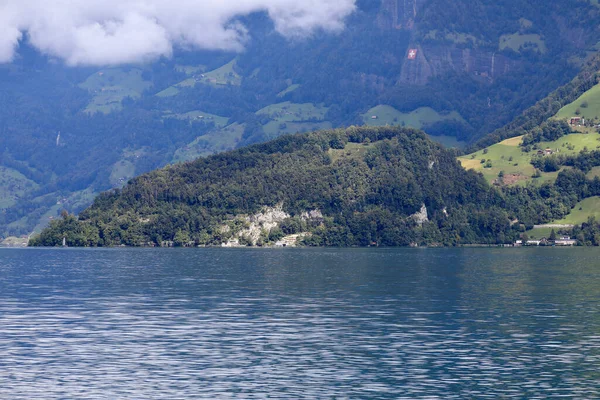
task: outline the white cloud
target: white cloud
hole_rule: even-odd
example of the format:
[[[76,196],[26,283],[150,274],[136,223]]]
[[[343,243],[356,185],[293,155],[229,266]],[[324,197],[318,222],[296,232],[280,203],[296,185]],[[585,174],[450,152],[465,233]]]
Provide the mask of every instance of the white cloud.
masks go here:
[[[27,34],[31,44],[44,53],[63,59],[68,65],[100,65],[136,62],[171,54],[174,45],[188,46],[205,49],[241,50],[247,38],[246,29],[238,23],[232,23],[232,19],[258,11],[266,11],[273,21],[277,30],[286,36],[304,36],[318,28],[336,32],[342,28],[344,20],[355,9],[355,0],[53,0],[0,0],[0,62],[9,62],[15,57],[19,40]]]

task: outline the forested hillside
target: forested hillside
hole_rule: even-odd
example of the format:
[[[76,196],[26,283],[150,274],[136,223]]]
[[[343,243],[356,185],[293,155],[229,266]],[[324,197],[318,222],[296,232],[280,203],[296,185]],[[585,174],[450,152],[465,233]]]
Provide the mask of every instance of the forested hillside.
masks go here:
[[[570,81],[594,55],[599,39],[600,9],[591,2],[492,1],[392,0],[361,0],[340,34],[315,33],[312,37],[290,40],[274,32],[272,21],[261,12],[239,19],[247,28],[251,39],[242,53],[176,49],[174,56],[149,63],[107,67],[70,67],[36,51],[24,39],[14,62],[0,66],[0,164],[2,173],[0,197],[0,236],[26,234],[45,225],[63,210],[76,213],[85,208],[100,191],[122,186],[133,177],[158,167],[274,139],[279,135],[354,125],[394,125],[421,128],[443,142],[461,146],[469,144],[509,122],[558,87]]]
[[[412,129],[351,127],[345,130],[335,130],[285,136],[265,144],[256,145],[155,171],[136,178],[124,188],[102,194],[77,218],[66,213],[31,241],[31,245],[57,246],[64,241],[70,246],[221,245],[266,245],[288,240],[306,245],[333,246],[382,246],[492,244],[511,243],[531,226],[567,215],[580,199],[600,194],[600,179],[587,179],[582,172],[567,170],[560,172],[555,182],[539,186],[492,188],[481,175],[462,168],[452,152],[431,141],[421,132]]]
[[[463,170],[454,158],[453,153],[430,141],[423,133],[409,129],[377,128],[351,128],[287,136],[265,143],[152,172],[136,178],[124,188],[98,196],[92,207],[80,214],[79,221],[69,216],[51,224],[32,244],[59,245],[65,236],[68,245],[159,245],[165,242],[220,245],[231,239],[250,240],[236,234],[252,221],[245,218],[269,207],[287,215],[278,224],[261,226],[260,244],[272,242],[284,234],[308,233],[305,243],[317,245],[408,245],[412,243],[445,243],[495,242],[511,231],[507,213],[500,209],[501,197],[489,189],[481,177]],[[319,216],[315,220],[302,216],[311,214]]]

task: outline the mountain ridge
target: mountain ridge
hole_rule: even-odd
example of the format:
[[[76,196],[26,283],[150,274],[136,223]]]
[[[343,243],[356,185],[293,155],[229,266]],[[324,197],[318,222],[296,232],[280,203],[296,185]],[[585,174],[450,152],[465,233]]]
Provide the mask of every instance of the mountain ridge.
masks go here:
[[[244,19],[252,39],[243,53],[175,51],[172,59],[161,59],[151,63],[108,68],[69,68],[32,50],[24,40],[14,63],[0,67],[0,147],[0,163],[10,175],[25,175],[24,189],[8,184],[0,194],[5,201],[0,217],[0,236],[38,231],[63,209],[76,214],[85,208],[97,193],[124,185],[130,178],[164,165],[268,140],[283,134],[365,124],[365,113],[381,105],[393,110],[389,124],[410,126],[413,115],[425,109],[440,117],[418,124],[430,134],[456,138],[453,143],[471,143],[514,120],[521,112],[576,75],[598,41],[598,8],[584,1],[571,5],[514,0],[466,2],[362,0],[340,36],[318,33],[309,39],[288,41],[273,31],[271,20],[259,13]],[[299,115],[301,105],[313,104],[315,115]],[[276,106],[282,111],[266,115],[259,110]],[[407,58],[411,47],[418,50],[415,61]]]

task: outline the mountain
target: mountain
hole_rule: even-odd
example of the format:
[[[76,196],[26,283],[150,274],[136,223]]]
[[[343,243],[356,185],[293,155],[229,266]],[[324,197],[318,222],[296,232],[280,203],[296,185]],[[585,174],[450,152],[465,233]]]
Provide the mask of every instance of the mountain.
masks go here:
[[[136,176],[162,166],[270,140],[284,134],[355,125],[394,125],[420,128],[437,139],[456,147],[472,144],[509,123],[527,109],[583,71],[597,50],[600,9],[591,1],[568,2],[465,0],[361,0],[340,34],[316,33],[310,38],[288,40],[277,33],[267,15],[258,12],[240,19],[252,37],[242,53],[177,49],[172,57],[149,63],[107,67],[68,67],[58,60],[39,53],[24,39],[14,62],[0,66],[0,209],[0,235],[23,234],[39,230],[64,209],[75,214],[86,208],[100,191],[121,187]]]
[[[562,160],[570,168],[564,168],[538,185],[501,184],[490,186],[482,174],[464,169],[451,151],[433,142],[422,132],[405,128],[352,128],[285,136],[270,142],[212,156],[154,171],[134,179],[123,188],[102,194],[77,218],[65,212],[38,236],[32,238],[30,245],[57,246],[65,240],[68,246],[133,246],[262,245],[377,246],[495,244],[511,243],[536,225],[563,218],[571,218],[573,208],[582,201],[587,208],[596,204],[593,199],[600,195],[600,179],[596,176],[585,176],[584,169],[593,165],[600,166],[600,151],[586,152]],[[596,233],[598,228],[592,219],[583,226],[595,226],[588,231]]]
[[[258,245],[300,240],[303,244],[345,246],[430,244],[501,243],[516,235],[510,224],[509,212],[501,208],[503,201],[501,195],[487,185],[481,176],[464,170],[456,160],[454,153],[431,141],[421,132],[411,129],[389,128],[353,128],[285,136],[265,144],[256,145],[151,172],[134,179],[122,189],[100,195],[91,207],[80,214],[79,219],[66,214],[31,241],[32,245],[60,245],[64,237],[68,245],[104,246],[111,245]]]

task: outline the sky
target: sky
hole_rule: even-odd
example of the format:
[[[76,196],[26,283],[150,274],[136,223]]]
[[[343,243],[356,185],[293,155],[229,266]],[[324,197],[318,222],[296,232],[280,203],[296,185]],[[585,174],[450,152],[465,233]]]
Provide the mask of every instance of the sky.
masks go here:
[[[19,41],[25,38],[42,53],[61,59],[68,65],[113,65],[148,61],[163,56],[171,56],[174,46],[201,49],[216,49],[242,51],[250,37],[245,27],[235,19],[259,11],[267,12],[279,32],[288,37],[301,37],[309,35],[317,29],[338,32],[343,29],[344,21],[355,9],[355,0],[52,0],[1,0],[0,5],[0,63],[11,62],[18,54]]]

